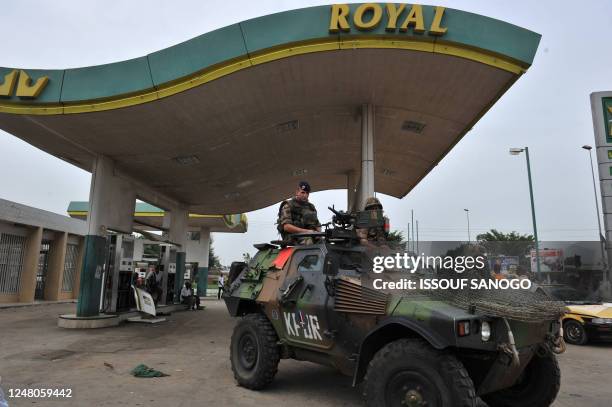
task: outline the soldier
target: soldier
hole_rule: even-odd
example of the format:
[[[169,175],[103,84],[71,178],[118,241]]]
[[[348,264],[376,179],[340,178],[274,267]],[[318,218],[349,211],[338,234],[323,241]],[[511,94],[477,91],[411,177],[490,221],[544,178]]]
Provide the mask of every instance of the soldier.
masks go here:
[[[320,226],[315,206],[308,201],[309,194],[311,190],[309,183],[305,181],[300,181],[297,188],[294,198],[282,202],[279,209],[278,229],[282,236],[283,240],[290,240],[290,235],[298,233],[309,233],[315,231],[320,231]],[[313,244],[313,238],[300,238],[296,243],[303,244]]]
[[[365,245],[378,244],[382,244],[387,242],[387,233],[384,226],[377,226],[379,227],[359,228],[356,231],[361,243]],[[375,197],[369,197],[366,201],[364,211],[375,211],[380,210],[382,214],[383,207],[379,200]],[[383,216],[384,224],[388,225],[389,221],[387,217]]]

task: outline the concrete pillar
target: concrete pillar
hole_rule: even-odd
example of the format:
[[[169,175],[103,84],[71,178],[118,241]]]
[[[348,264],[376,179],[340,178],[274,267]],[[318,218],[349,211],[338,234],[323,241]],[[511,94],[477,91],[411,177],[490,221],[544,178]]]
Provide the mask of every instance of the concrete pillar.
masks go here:
[[[73,284],[72,299],[78,299],[81,273],[78,271],[82,270],[85,253],[85,237],[80,237],[78,245],[78,255],[76,265],[75,275],[75,279]]]
[[[66,232],[57,232],[51,244],[50,251],[50,257],[48,263],[47,275],[44,290],[44,296],[45,300],[56,301],[60,299],[64,270],[66,250],[67,249],[68,235]]]
[[[123,235],[119,234],[115,236],[115,243],[114,258],[108,258],[112,263],[112,269],[110,268],[111,264],[106,263],[106,272],[109,273],[112,271],[111,286],[111,300],[107,312],[114,313],[117,311],[118,292],[120,273],[120,265],[122,256],[123,244]]]
[[[21,277],[20,281],[19,302],[33,302],[35,297],[36,281],[40,252],[43,230],[41,226],[32,230],[27,237]]]
[[[173,243],[177,245],[176,262],[176,270],[174,292],[175,290],[174,303],[180,303],[180,294],[183,284],[185,270],[186,252],[188,216],[188,212],[186,208],[174,208],[169,215],[171,219],[169,233],[169,240]]]
[[[166,305],[166,302],[168,290],[168,273],[170,261],[170,252],[171,246],[167,245],[163,245],[159,248],[162,250],[160,262],[160,266],[162,275],[162,298],[157,302],[162,305]],[[172,291],[175,287],[171,287]]]
[[[142,260],[144,253],[144,239],[142,238],[136,238],[138,239],[134,239],[134,243],[133,260],[134,262],[138,261],[142,261]]]
[[[362,109],[361,155],[361,174],[358,201],[358,209],[362,210],[368,197],[374,196],[375,189],[374,180],[374,105],[369,104],[363,104]]]
[[[135,194],[133,186],[127,181],[116,176],[113,161],[103,156],[98,156],[94,164],[91,183],[87,224],[88,228],[87,235],[85,239],[85,252],[79,285],[79,294],[77,306],[77,317],[90,317],[99,315],[103,271],[106,258],[106,243],[107,229],[125,233],[132,233],[133,216],[135,205]]]
[[[210,230],[207,228],[201,228],[200,235],[200,239],[198,247],[199,248],[198,259],[198,282],[197,291],[199,296],[202,297],[206,296],[207,291],[208,271],[209,260],[210,242]]]

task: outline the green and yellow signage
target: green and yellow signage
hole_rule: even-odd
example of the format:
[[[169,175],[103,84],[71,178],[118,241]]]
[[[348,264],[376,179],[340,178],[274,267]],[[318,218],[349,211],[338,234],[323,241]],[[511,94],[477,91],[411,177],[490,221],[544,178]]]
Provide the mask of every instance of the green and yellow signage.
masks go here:
[[[376,29],[381,23],[383,19],[383,11],[387,17],[385,27],[386,32],[406,32],[411,28],[413,33],[420,34],[426,33],[435,36],[442,36],[447,32],[447,28],[441,26],[445,11],[445,7],[435,7],[435,12],[431,21],[426,22],[424,17],[423,6],[415,4],[414,5],[387,3],[383,5],[378,3],[365,3],[358,6],[352,16],[350,16],[350,9],[348,4],[338,4],[332,5],[329,32],[333,33],[340,32],[349,32],[351,29],[351,25],[360,31],[368,31]]]
[[[607,143],[612,143],[612,96],[607,98],[602,98],[603,109],[604,125]]]
[[[34,99],[39,96],[49,81],[49,78],[45,76],[38,78],[34,84],[31,83],[32,81],[29,75],[23,70],[14,69],[4,76],[4,80],[0,85],[0,97],[7,97],[16,96],[20,98],[25,98]]]

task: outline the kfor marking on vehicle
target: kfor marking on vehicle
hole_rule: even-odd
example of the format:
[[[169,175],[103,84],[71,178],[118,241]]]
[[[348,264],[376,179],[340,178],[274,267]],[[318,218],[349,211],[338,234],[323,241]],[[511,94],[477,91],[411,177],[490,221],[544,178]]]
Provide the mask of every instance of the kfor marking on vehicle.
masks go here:
[[[317,315],[311,315],[305,314],[299,311],[293,313],[285,312],[283,314],[288,335],[306,339],[322,341],[318,319]]]

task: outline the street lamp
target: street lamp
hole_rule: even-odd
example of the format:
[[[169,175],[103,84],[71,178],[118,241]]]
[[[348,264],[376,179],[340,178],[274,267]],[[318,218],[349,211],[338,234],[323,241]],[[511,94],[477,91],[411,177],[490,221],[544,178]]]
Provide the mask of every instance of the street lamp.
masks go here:
[[[590,163],[592,174],[593,188],[594,192],[595,202],[597,217],[599,237],[602,259],[602,276],[603,274],[602,282],[606,284],[607,278],[607,263],[605,255],[604,241],[602,239],[602,233],[598,200],[596,189],[596,186],[591,152],[592,148],[590,145],[585,145],[581,147],[589,152]]]
[[[523,148],[510,148],[509,151],[511,155],[518,155],[524,151],[526,155],[529,186],[531,207],[534,236],[535,240],[536,260],[537,272],[540,277],[540,263],[539,244],[537,232],[536,220],[534,202],[532,182],[530,165],[529,152],[528,147]]]
[[[469,217],[469,209],[464,209],[465,213],[466,212],[467,219],[467,223],[468,241],[468,246],[471,242],[470,228]]]

